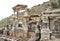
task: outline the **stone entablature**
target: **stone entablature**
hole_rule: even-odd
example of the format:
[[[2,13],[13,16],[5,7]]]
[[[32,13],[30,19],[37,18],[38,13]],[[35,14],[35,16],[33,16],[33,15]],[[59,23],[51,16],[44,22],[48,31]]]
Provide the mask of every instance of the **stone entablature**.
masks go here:
[[[56,10],[49,11],[45,11],[42,13],[42,17],[43,21],[45,18],[47,21],[48,17],[53,17],[51,18],[58,17],[60,16],[60,9],[54,9]]]
[[[24,10],[27,6],[28,5],[21,5],[19,4],[14,7],[13,8],[14,11]]]

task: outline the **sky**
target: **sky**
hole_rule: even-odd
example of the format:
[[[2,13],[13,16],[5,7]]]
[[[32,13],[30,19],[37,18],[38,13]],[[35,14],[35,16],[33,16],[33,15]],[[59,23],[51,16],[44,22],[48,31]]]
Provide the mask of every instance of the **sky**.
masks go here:
[[[30,8],[35,5],[42,4],[44,2],[49,1],[47,0],[1,0],[0,3],[0,20],[7,17],[12,15],[13,13],[12,7],[16,6],[18,4],[23,4],[28,5],[28,8]]]

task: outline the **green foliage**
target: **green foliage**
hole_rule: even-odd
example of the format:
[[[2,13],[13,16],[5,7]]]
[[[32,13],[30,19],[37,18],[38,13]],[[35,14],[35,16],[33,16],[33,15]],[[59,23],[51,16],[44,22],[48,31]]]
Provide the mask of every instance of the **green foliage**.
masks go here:
[[[30,10],[29,8],[29,13],[32,14],[41,14],[42,11],[40,6],[36,6],[32,7]]]
[[[30,9],[29,8],[29,13],[32,14],[34,14],[36,9],[33,7]]]
[[[58,0],[59,6],[60,4],[60,0]]]
[[[57,5],[57,3],[53,3],[52,1],[51,5],[52,9],[60,8],[60,5]]]
[[[30,10],[33,12],[36,10],[33,8]]]
[[[57,3],[53,3],[53,1],[51,4],[52,8],[57,8]]]
[[[4,23],[2,22],[0,22],[0,28],[4,26]]]
[[[7,23],[9,24],[13,24],[14,23],[10,20],[9,19]]]
[[[18,20],[21,21],[23,24],[24,20],[22,17],[21,19]]]

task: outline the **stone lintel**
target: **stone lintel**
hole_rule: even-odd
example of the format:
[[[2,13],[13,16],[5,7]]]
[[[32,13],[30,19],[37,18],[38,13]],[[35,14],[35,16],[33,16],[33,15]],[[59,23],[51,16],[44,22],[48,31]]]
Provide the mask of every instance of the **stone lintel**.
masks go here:
[[[27,6],[28,5],[21,5],[19,4],[12,8],[14,11],[24,10]]]

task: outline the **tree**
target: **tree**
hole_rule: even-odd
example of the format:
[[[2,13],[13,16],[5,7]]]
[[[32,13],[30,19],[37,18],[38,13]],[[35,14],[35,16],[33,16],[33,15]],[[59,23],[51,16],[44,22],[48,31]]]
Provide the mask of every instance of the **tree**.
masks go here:
[[[57,8],[57,6],[58,8],[57,3],[54,3],[52,2],[51,4],[52,8]]]
[[[0,22],[0,27],[3,27],[4,25],[4,23],[2,22]]]

